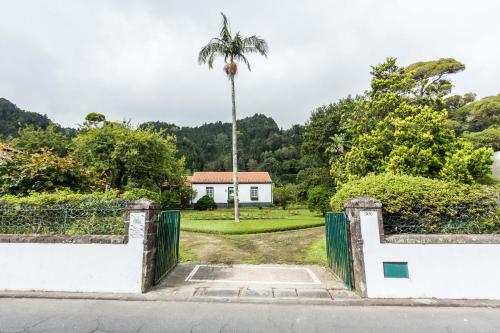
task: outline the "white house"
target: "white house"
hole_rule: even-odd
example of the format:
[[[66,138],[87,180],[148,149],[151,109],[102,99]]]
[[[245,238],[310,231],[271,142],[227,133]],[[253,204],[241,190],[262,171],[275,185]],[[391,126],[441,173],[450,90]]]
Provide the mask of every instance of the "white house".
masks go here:
[[[193,176],[187,177],[186,181],[196,193],[193,203],[195,203],[202,197],[206,195],[212,197],[218,206],[226,206],[229,199],[233,197],[233,185],[232,172],[195,172]],[[238,172],[239,200],[241,206],[260,206],[271,205],[273,201],[272,194],[272,181],[268,172]]]

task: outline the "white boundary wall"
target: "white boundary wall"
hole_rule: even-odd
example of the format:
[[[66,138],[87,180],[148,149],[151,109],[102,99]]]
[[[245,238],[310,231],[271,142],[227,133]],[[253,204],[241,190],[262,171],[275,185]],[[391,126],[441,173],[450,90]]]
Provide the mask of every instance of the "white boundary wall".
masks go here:
[[[361,231],[363,242],[364,263],[367,293],[367,297],[380,298],[437,298],[460,299],[500,299],[500,244],[405,244],[381,243],[379,231],[378,211],[360,211],[360,217]],[[409,278],[384,278],[383,262],[408,262]]]
[[[130,213],[129,239],[127,244],[94,244],[42,243],[0,243],[0,290],[29,290],[52,291],[91,292],[119,292],[140,293],[142,281],[144,238],[145,213]]]

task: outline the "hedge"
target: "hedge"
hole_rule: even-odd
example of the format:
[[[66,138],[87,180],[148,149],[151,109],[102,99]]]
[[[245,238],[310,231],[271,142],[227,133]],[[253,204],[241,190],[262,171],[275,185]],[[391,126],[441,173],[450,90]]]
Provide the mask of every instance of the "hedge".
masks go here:
[[[0,197],[0,233],[15,234],[62,234],[95,235],[123,235],[125,231],[124,216],[126,203],[130,200],[148,198],[155,201],[159,199],[159,194],[145,190],[132,190],[122,193],[115,191],[81,194],[68,191],[61,191],[53,193],[32,193],[27,196],[19,197],[8,195]]]
[[[461,183],[418,177],[386,173],[377,175],[370,175],[358,180],[351,181],[343,185],[332,198],[330,203],[333,210],[338,211],[343,211],[345,202],[357,196],[369,196],[382,202],[385,228],[391,233],[404,232],[427,233],[445,233],[449,232],[470,233],[500,233],[500,216],[499,193],[493,189],[485,186],[474,186]]]

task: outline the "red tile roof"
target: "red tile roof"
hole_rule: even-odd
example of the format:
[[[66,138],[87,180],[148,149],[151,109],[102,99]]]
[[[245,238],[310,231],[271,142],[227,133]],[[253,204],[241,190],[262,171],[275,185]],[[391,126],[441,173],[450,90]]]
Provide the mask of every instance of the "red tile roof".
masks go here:
[[[230,184],[233,182],[232,177],[232,172],[195,172],[194,175],[186,179],[192,183],[205,184]],[[272,183],[271,177],[268,172],[238,172],[238,182],[242,184],[257,183]]]

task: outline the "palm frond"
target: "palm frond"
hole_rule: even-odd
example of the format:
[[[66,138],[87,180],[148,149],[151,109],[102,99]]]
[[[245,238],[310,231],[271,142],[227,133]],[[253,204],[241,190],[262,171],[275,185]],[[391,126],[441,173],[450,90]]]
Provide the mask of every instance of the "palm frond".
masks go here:
[[[267,57],[268,47],[267,42],[263,39],[255,35],[243,38],[239,32],[232,36],[228,19],[224,13],[221,13],[222,17],[222,24],[219,37],[212,38],[209,43],[202,48],[198,56],[198,62],[201,64],[208,63],[209,68],[212,68],[215,57],[221,56],[226,64],[232,63],[234,61],[240,61],[245,63],[250,71],[251,69],[250,64],[244,53],[257,53]]]
[[[268,47],[268,45],[266,41],[258,36],[254,35],[253,36],[247,37],[242,40],[244,53],[245,52],[252,53],[258,53],[262,55],[267,57]]]
[[[225,14],[221,12],[222,18],[222,25],[220,33],[222,40],[227,41],[231,40],[231,35],[230,26],[227,18]]]
[[[200,50],[198,57],[198,62],[201,64],[208,63],[209,68],[212,68],[213,64],[214,57],[218,55],[221,56],[225,56],[228,52],[228,47],[223,43],[216,41],[212,40]]]
[[[249,62],[247,58],[242,54],[239,54],[235,56],[235,60],[241,61],[245,63],[246,64],[249,71],[251,71],[250,63]]]

